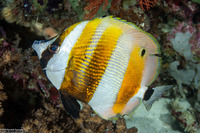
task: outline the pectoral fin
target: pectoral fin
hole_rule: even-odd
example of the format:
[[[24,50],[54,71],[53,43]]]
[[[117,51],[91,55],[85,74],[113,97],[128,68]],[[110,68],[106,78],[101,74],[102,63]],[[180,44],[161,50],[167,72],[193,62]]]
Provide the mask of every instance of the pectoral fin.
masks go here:
[[[68,113],[68,114],[74,118],[79,118],[80,105],[79,104],[76,99],[69,95],[64,94],[61,90],[59,91],[61,100],[65,109]]]

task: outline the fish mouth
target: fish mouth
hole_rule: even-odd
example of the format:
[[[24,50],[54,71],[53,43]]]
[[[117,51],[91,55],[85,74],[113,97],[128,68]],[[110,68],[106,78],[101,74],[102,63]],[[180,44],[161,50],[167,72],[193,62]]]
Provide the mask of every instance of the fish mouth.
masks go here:
[[[56,36],[55,38],[53,38],[49,40],[35,40],[32,45],[32,47],[36,52],[39,58],[40,59],[43,52],[44,51],[47,49],[50,44],[54,42],[57,38]]]
[[[32,47],[36,52],[39,57],[40,59],[41,57],[41,55],[44,49],[44,48],[41,49],[40,41],[36,40],[35,40],[32,45]]]

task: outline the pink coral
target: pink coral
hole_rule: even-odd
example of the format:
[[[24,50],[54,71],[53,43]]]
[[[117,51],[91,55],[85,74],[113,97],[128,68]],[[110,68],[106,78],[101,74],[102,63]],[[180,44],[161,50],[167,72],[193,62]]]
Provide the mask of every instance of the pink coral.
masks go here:
[[[177,16],[175,17],[181,19],[179,18],[186,20],[184,21],[177,20],[175,28],[174,27],[168,35],[167,38],[168,41],[173,38],[174,38],[176,33],[179,32],[189,32],[193,35],[192,36],[189,41],[189,43],[191,46],[191,50],[192,52],[195,56],[196,57],[200,59],[200,23],[198,22],[199,16],[198,18],[199,9],[196,3],[194,3],[190,1],[184,0],[186,1],[178,1],[170,0],[166,0],[167,3],[170,11],[171,11]]]
[[[189,41],[189,43],[191,46],[191,50],[194,55],[199,58],[200,52],[200,29],[199,31],[200,24],[193,24],[192,21],[187,21],[183,22],[179,22],[177,23],[177,27],[176,27],[173,29],[172,30],[170,34],[168,34],[167,39],[169,41],[173,38],[174,38],[176,33],[179,32],[189,32],[193,35],[192,36]]]

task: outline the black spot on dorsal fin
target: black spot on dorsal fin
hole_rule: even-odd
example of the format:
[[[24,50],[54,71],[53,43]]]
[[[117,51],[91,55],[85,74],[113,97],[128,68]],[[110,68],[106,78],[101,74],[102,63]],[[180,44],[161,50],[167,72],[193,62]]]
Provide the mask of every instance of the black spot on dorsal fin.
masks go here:
[[[150,99],[150,98],[154,92],[155,91],[151,88],[148,88],[145,93],[143,99],[144,100],[146,101]]]
[[[161,86],[154,88],[148,88],[146,92],[145,93],[145,94],[143,98],[143,103],[148,111],[149,110],[150,110],[152,105],[154,102],[159,100],[164,92],[167,90],[171,89],[173,86],[171,85],[163,85],[165,86]]]
[[[142,49],[141,54],[142,57],[145,55],[146,51],[145,49]]]
[[[74,118],[79,118],[80,105],[79,104],[75,98],[69,95],[65,95],[61,90],[59,91],[60,97],[64,107],[68,114]]]

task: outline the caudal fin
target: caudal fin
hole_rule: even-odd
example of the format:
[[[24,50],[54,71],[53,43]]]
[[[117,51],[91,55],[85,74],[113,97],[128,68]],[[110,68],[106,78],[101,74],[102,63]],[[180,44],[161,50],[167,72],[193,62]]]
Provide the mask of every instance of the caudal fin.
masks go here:
[[[158,101],[164,92],[165,91],[170,89],[174,86],[170,85],[165,85],[167,86],[162,86],[154,88],[149,88],[146,92],[143,99],[143,103],[148,111],[149,110],[150,110],[152,106],[152,104],[156,101]]]

